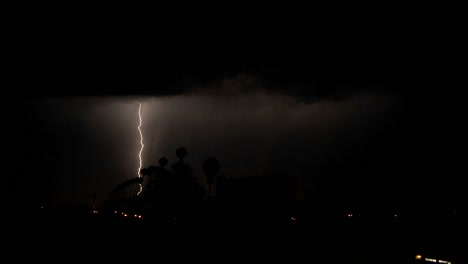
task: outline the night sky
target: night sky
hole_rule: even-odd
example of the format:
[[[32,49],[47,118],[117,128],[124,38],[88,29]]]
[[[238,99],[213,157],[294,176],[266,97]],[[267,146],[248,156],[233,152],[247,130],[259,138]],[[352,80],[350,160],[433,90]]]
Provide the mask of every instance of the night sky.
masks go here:
[[[110,190],[123,181],[137,176],[139,143],[138,124],[138,105],[142,102],[143,132],[144,140],[143,167],[155,165],[160,157],[165,156],[170,164],[176,161],[175,150],[182,145],[188,150],[187,163],[192,166],[195,176],[205,185],[201,164],[206,157],[213,156],[219,160],[222,174],[228,177],[242,177],[276,173],[302,178],[305,190],[312,190],[328,184],[357,183],[374,194],[389,195],[400,193],[407,199],[415,189],[442,193],[454,202],[461,194],[459,169],[464,160],[453,152],[453,146],[463,146],[460,112],[457,96],[445,92],[451,75],[457,73],[450,68],[439,69],[444,60],[437,52],[428,58],[426,49],[406,35],[401,37],[408,42],[390,35],[342,34],[306,41],[308,37],[290,32],[288,36],[276,35],[260,39],[234,32],[209,41],[199,34],[185,35],[179,32],[177,40],[166,36],[163,41],[145,41],[139,38],[131,46],[117,42],[118,36],[97,34],[95,30],[84,38],[65,33],[58,43],[52,33],[40,35],[42,42],[31,47],[25,41],[12,67],[18,69],[12,88],[14,99],[4,106],[15,126],[6,127],[19,141],[7,140],[15,152],[13,175],[8,176],[10,189],[22,204],[59,204],[75,202],[90,203],[95,195],[95,203],[104,200]],[[137,43],[145,43],[139,49]]]

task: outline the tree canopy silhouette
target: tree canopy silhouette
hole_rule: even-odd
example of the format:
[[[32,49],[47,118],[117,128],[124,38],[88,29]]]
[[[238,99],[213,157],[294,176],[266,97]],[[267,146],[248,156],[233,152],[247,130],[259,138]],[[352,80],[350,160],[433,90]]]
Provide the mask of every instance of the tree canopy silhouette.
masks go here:
[[[213,157],[209,157],[204,161],[203,166],[203,170],[206,176],[208,184],[209,184],[208,196],[212,195],[211,194],[211,188],[220,169],[220,165],[218,161],[218,160]]]

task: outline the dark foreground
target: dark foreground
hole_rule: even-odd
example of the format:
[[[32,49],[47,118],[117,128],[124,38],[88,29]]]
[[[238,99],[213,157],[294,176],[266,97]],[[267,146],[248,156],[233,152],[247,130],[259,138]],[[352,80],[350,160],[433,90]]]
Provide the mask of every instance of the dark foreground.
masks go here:
[[[192,262],[206,261],[222,263],[251,262],[283,262],[292,263],[300,261],[310,263],[428,263],[425,258],[451,261],[451,263],[462,263],[464,249],[462,247],[466,237],[465,217],[408,217],[402,216],[382,218],[355,216],[316,216],[286,217],[279,219],[263,218],[257,215],[226,218],[214,218],[206,215],[183,219],[164,220],[142,216],[129,215],[125,216],[120,212],[114,214],[94,213],[60,213],[56,212],[12,216],[5,231],[8,248],[24,253],[17,254],[17,258],[33,256],[51,261],[59,260],[68,262],[72,260],[126,261],[137,262],[177,261]],[[416,259],[416,255],[422,255],[421,261]]]

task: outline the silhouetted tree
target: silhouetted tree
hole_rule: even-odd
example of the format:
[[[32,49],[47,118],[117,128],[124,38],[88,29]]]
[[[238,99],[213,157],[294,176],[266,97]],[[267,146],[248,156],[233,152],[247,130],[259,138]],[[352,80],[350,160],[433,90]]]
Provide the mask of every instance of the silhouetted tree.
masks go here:
[[[157,161],[159,161],[160,167],[165,168],[165,167],[168,163],[168,159],[166,157],[162,157]]]
[[[174,185],[173,180],[174,180],[172,172],[165,168],[168,163],[168,158],[162,157],[158,160],[159,164],[155,171],[154,178],[155,179],[154,184],[152,191],[153,204],[158,204],[158,211],[165,215],[170,215],[169,209],[170,211],[171,204],[174,199]]]
[[[203,189],[197,179],[192,176],[192,168],[182,160],[189,154],[184,147],[180,147],[175,151],[179,160],[171,166],[174,173],[173,181],[171,179],[172,187],[171,192],[174,201],[173,205],[177,216],[183,216],[179,219],[187,219],[194,216],[195,211],[200,209],[205,194]]]
[[[143,197],[143,201],[145,210],[152,215],[166,216],[168,213],[172,198],[172,191],[173,187],[172,178],[172,172],[165,168],[168,163],[167,158],[163,156],[159,160],[159,166],[150,166],[141,170],[141,174],[147,178],[147,183],[144,190]]]
[[[148,167],[141,169],[141,171],[140,172],[143,177],[147,177],[147,183],[145,187],[145,192],[147,192],[153,188],[154,188],[155,181],[154,176],[157,170],[155,166],[152,165]]]
[[[211,189],[212,185],[215,181],[216,176],[218,173],[220,169],[220,165],[217,159],[213,158],[214,157],[210,157],[206,159],[203,164],[203,170],[206,176],[208,184],[209,184],[208,195],[209,197],[211,194]]]
[[[177,149],[176,152],[177,157],[181,160],[182,160],[186,157],[188,153],[186,149],[184,148],[186,147],[181,147]]]
[[[176,179],[183,177],[189,177],[193,174],[192,173],[191,167],[184,163],[183,159],[188,155],[188,154],[187,150],[183,147],[181,147],[176,150],[176,154],[179,159],[176,163],[172,165],[172,168],[176,177]]]
[[[225,175],[223,173],[216,178],[216,196],[221,197],[224,195],[225,195],[226,186],[227,182],[227,179]]]

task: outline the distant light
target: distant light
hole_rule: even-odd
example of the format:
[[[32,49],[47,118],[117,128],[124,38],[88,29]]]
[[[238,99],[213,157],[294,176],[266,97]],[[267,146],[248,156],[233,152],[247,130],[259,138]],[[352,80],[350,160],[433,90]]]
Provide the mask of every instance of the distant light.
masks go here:
[[[119,212],[115,211],[116,214]]]
[[[396,218],[397,216],[395,213],[394,217]]]
[[[291,217],[291,221],[292,219],[295,223],[296,219],[295,217]]]
[[[134,217],[138,217],[137,213],[136,215],[135,213]]]
[[[143,217],[141,215],[137,215],[139,216],[137,217],[141,219]]]
[[[416,255],[416,257],[415,258],[419,260],[420,259],[423,257],[420,255]]]
[[[348,214],[348,216],[350,219],[353,215],[354,214]]]
[[[126,217],[129,215],[126,214],[122,214]]]
[[[442,263],[451,264],[451,262],[450,261],[442,260],[438,259],[440,260],[429,258],[424,258],[425,261],[428,262]],[[421,257],[419,254],[418,256],[416,256],[417,259],[421,259]],[[419,256],[419,258],[417,257]]]

